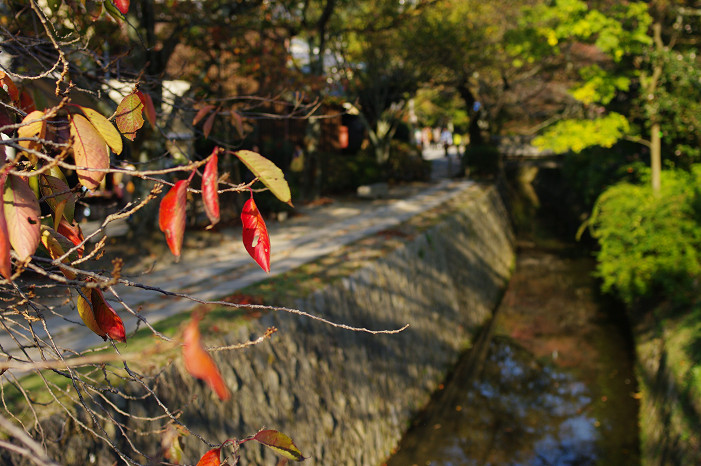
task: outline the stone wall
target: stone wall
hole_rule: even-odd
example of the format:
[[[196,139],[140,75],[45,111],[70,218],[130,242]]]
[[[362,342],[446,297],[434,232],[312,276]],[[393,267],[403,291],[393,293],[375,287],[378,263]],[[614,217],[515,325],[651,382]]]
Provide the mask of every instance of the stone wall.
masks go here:
[[[209,345],[236,343],[260,336],[271,325],[279,329],[271,341],[240,351],[215,353],[215,359],[233,394],[231,401],[220,402],[208,387],[188,375],[179,359],[165,369],[155,389],[168,406],[182,407],[181,420],[195,432],[213,442],[250,435],[263,427],[276,429],[289,434],[308,459],[305,464],[330,465],[378,465],[389,456],[417,411],[424,406],[464,349],[469,347],[479,328],[489,320],[510,274],[514,256],[513,238],[507,213],[495,187],[474,185],[449,204],[437,208],[432,219],[382,257],[364,265],[351,274],[294,303],[297,308],[332,321],[370,329],[397,329],[409,323],[407,330],[395,335],[374,335],[337,328],[307,318],[280,312],[267,314],[249,322],[216,341],[206,338]],[[86,440],[68,436],[59,451],[76,456],[92,454],[99,464],[112,464],[115,456],[102,445],[86,445]],[[277,465],[277,456],[252,442],[243,445],[241,464]],[[209,448],[193,435],[181,438],[185,463],[194,463]],[[162,411],[152,403],[136,400],[120,403],[118,407],[135,416],[157,415]],[[115,431],[111,433],[125,451],[131,450]],[[139,445],[155,455],[161,445]]]
[[[653,318],[654,313],[664,314],[660,306],[651,312],[648,319],[635,327],[638,384],[641,398],[639,419],[641,442],[641,454],[642,464],[646,466],[682,465],[701,464],[701,397],[698,390],[694,388],[693,376],[688,370],[696,365],[690,362],[685,354],[689,349],[686,344],[680,344],[679,340],[690,335],[689,326],[684,323],[685,315],[676,316],[659,321]]]

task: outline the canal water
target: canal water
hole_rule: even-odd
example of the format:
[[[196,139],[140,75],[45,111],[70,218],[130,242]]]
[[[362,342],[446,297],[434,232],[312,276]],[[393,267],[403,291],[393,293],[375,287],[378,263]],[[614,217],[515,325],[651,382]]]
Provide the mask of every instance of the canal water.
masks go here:
[[[592,274],[595,263],[590,256],[570,244],[551,240],[544,242],[520,242],[515,271],[494,319],[482,332],[474,347],[464,355],[452,375],[406,434],[387,466],[433,465],[639,465],[637,416],[638,412],[637,391],[633,370],[634,356],[625,323],[620,321],[623,310],[600,301]]]

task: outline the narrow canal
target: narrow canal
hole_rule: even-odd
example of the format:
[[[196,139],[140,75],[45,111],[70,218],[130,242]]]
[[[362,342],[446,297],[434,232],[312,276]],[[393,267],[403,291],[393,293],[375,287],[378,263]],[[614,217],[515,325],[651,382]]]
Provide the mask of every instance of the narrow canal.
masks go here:
[[[551,239],[535,241],[521,238],[513,276],[492,322],[483,331],[474,347],[464,355],[452,375],[408,432],[387,466],[432,465],[640,465],[638,441],[636,386],[633,369],[634,355],[625,322],[621,322],[622,310],[600,300],[593,275],[594,261],[587,252],[570,243]]]

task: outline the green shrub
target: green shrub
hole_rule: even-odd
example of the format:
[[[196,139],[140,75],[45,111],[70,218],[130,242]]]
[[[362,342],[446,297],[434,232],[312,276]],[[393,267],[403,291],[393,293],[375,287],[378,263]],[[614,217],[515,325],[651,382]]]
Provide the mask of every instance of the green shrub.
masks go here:
[[[594,203],[600,194],[609,186],[622,181],[635,182],[639,181],[641,177],[640,173],[650,164],[647,156],[641,152],[641,145],[623,140],[611,148],[596,146],[585,149],[579,153],[568,154],[564,157],[563,166],[563,175],[570,190],[572,199],[587,212],[591,211]]]
[[[494,176],[499,173],[500,154],[496,146],[490,145],[469,145],[466,149],[463,158],[463,166],[469,169],[472,176],[479,177],[487,177]]]
[[[322,191],[328,194],[354,192],[358,186],[377,182],[383,180],[384,176],[382,167],[378,164],[374,156],[368,152],[362,151],[355,155],[338,154],[334,153],[323,154],[323,176],[322,180],[323,184]]]
[[[612,292],[629,305],[641,298],[660,296],[670,299],[684,299],[688,292],[693,290],[693,282],[701,272],[701,222],[700,207],[701,166],[697,166],[690,172],[675,170],[667,170],[663,172],[661,192],[655,195],[644,178],[641,184],[619,183],[607,189],[597,200],[590,221],[592,236],[598,240],[600,246],[597,271],[603,282],[603,291]]]
[[[392,140],[391,146],[390,156],[385,168],[386,170],[386,177],[388,181],[426,181],[430,179],[431,167],[431,162],[422,159],[419,149],[411,144],[396,140]]]

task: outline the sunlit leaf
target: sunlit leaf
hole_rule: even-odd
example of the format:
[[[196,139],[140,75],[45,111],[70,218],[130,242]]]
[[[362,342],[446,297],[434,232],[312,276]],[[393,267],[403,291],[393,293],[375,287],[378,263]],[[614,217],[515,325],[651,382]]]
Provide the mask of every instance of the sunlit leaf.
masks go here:
[[[104,6],[107,11],[111,16],[117,20],[122,21],[126,20],[125,19],[124,15],[122,14],[120,10],[113,2],[113,0],[105,0],[104,2]]]
[[[92,289],[86,288],[81,289],[82,294],[78,295],[77,307],[80,317],[88,328],[104,339],[106,337],[106,333],[100,328],[96,321],[91,302],[92,301],[91,296]]]
[[[128,13],[130,5],[130,0],[113,0],[115,5],[124,16]]]
[[[77,169],[78,179],[82,185],[91,190],[97,188],[102,180],[106,176],[106,171],[93,171],[96,170],[105,170],[109,168],[110,162],[106,142],[91,123],[84,116],[75,114],[70,117],[70,133],[73,140],[73,149],[75,164],[79,167],[85,167]]]
[[[108,305],[101,290],[97,288],[84,288],[81,288],[82,295],[78,299],[78,311],[85,324],[95,333],[104,338],[109,337],[117,341],[126,342],[125,329],[121,319],[117,314],[112,307]]]
[[[221,452],[221,447],[213,449],[208,451],[201,457],[196,466],[220,466],[221,462],[220,460]]]
[[[140,99],[144,107],[144,114],[152,127],[155,128],[156,122],[156,113],[154,104],[151,96],[140,91],[137,91],[136,94]]]
[[[46,123],[44,119],[45,113],[41,111],[34,111],[26,115],[17,131],[19,138],[33,138],[44,139],[46,136]],[[20,140],[18,142],[20,146],[32,151],[40,151],[42,146],[42,142],[35,140]],[[34,154],[27,152],[26,154],[32,164],[36,164],[37,156]]]
[[[115,119],[118,128],[123,135],[130,140],[134,141],[137,132],[144,124],[143,114],[142,116],[144,106],[138,95],[132,93],[125,97],[118,106]]]
[[[8,229],[5,217],[4,209],[0,209],[0,274],[4,277],[9,280],[11,279],[11,256],[10,254],[11,246]],[[3,173],[0,177],[0,192],[4,192],[4,187],[6,182],[7,174]]]
[[[280,455],[287,459],[297,461],[303,461],[305,458],[289,436],[275,430],[262,430],[255,435],[253,439],[270,448]]]
[[[97,131],[102,137],[115,154],[119,155],[123,149],[122,139],[120,134],[110,121],[100,113],[92,109],[85,107],[80,107],[82,111]]]
[[[83,256],[84,250],[84,237],[80,227],[77,223],[73,222],[69,223],[64,217],[60,222],[57,229],[58,233],[65,237],[75,246],[81,246],[76,250],[79,258]]]
[[[16,86],[10,77],[6,75],[4,71],[0,70],[0,86],[8,95],[14,103],[19,103],[19,92]]]
[[[186,327],[183,334],[183,357],[186,369],[194,377],[203,380],[212,388],[221,400],[227,400],[231,395],[215,363],[207,351],[202,347],[199,326],[199,317],[194,315],[190,322]]]
[[[245,248],[249,254],[264,271],[270,273],[270,240],[265,223],[252,197],[246,201],[242,210],[241,217],[243,228],[242,236]]]
[[[291,196],[289,186],[282,171],[273,163],[258,153],[246,150],[241,150],[234,153],[264,185],[265,184],[276,197],[280,200],[291,205]]]
[[[9,175],[6,181],[4,189],[4,211],[10,243],[22,261],[35,253],[40,241],[40,224],[39,220],[40,210],[38,200],[25,180],[14,175]]]
[[[220,211],[218,191],[218,156],[219,148],[215,148],[212,153],[205,167],[202,179],[202,195],[205,211],[212,225],[218,223],[220,219]]]
[[[186,222],[186,211],[187,191],[189,184],[189,180],[179,180],[168,192],[161,201],[159,211],[159,227],[165,234],[167,243],[171,251],[176,257],[180,257]]]

